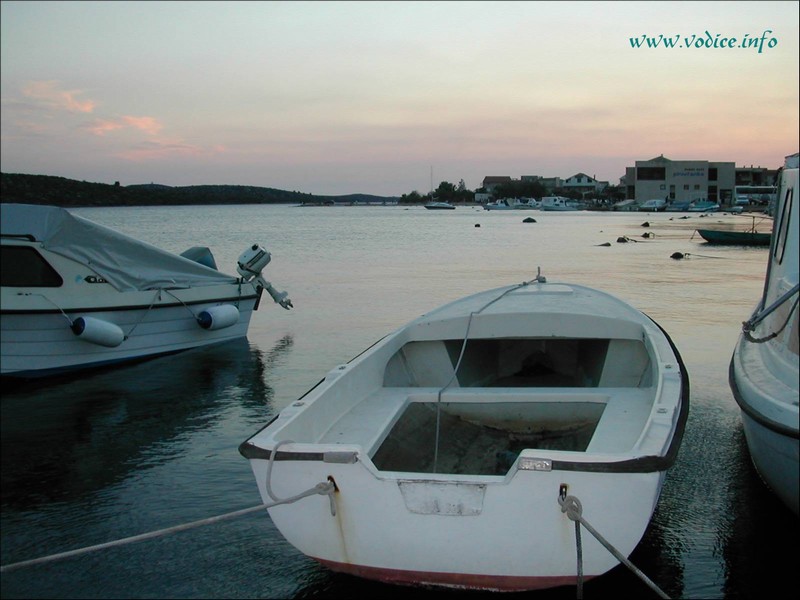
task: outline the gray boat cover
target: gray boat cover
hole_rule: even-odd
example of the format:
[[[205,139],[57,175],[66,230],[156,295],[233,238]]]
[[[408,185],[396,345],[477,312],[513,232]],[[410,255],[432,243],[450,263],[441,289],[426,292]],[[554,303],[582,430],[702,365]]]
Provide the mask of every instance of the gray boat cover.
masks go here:
[[[69,258],[86,265],[120,291],[128,291],[177,288],[217,285],[237,282],[237,277],[223,273],[178,255],[166,251],[74,214],[63,208],[53,206],[1,203],[0,208],[0,232],[4,236],[31,236],[38,241],[49,251]]]

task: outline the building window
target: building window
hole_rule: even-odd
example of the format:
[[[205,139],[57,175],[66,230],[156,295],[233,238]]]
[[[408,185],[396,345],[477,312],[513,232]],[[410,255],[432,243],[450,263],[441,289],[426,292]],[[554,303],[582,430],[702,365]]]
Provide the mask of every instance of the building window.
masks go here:
[[[717,172],[718,174],[718,172],[717,168],[710,167],[708,171],[708,180],[711,181],[717,181],[718,177]]]
[[[664,167],[637,167],[636,172],[637,180],[646,180],[650,181],[659,180],[666,180],[666,172]]]
[[[683,189],[686,191],[690,190],[689,189],[689,184],[684,184]]]

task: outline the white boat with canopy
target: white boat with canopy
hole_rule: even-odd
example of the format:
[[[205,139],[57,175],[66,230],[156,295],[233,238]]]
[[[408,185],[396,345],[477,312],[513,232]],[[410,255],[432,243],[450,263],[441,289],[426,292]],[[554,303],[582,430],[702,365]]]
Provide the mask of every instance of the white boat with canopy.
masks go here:
[[[263,288],[284,308],[293,307],[285,292],[279,292],[261,275],[272,255],[256,244],[240,255],[235,277],[218,271],[210,249],[196,246],[181,255],[172,254],[55,206],[22,204],[0,204],[0,284],[0,361],[2,376],[32,378],[141,359],[245,337],[253,311],[257,308]]]

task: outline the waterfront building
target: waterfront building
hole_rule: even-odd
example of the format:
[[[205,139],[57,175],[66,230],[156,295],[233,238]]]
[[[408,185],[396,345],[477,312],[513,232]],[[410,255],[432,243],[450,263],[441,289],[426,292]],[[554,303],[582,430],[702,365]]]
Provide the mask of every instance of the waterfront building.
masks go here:
[[[598,181],[595,177],[582,173],[577,173],[562,182],[561,189],[565,191],[570,191],[577,192],[583,195],[596,195],[603,191],[610,184],[606,181]]]
[[[664,199],[671,203],[675,202],[684,203],[699,200],[706,200],[728,206],[732,203],[736,178],[736,170],[734,162],[718,162],[702,160],[672,160],[661,155],[649,160],[636,161],[635,166],[626,168],[626,180],[627,198],[636,200],[640,204],[653,199]]]
[[[513,179],[509,176],[485,176],[483,180],[482,186],[486,192],[490,193],[494,191],[499,186],[506,183],[510,183]]]

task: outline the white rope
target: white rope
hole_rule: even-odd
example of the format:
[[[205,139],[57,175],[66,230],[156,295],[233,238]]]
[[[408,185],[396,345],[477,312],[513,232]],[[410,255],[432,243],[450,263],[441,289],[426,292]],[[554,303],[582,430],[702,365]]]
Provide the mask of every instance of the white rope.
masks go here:
[[[336,489],[335,484],[329,476],[328,482],[320,483],[306,491],[286,499],[278,498],[271,489],[271,480],[272,470],[278,448],[282,445],[293,442],[290,440],[280,440],[274,447],[271,452],[267,467],[265,484],[265,488],[269,496],[274,500],[276,504],[291,503],[309,495],[317,493],[322,494],[328,494],[329,498],[331,515],[335,517],[336,513],[335,503],[331,493]],[[327,488],[327,485],[331,487],[326,491],[315,491],[318,489]]]
[[[439,389],[437,396],[437,403],[436,422],[433,473],[438,473],[438,456],[439,444],[440,422],[440,405],[443,392],[452,384],[455,379],[461,364],[465,351],[474,315],[479,314],[487,308],[511,292],[520,288],[528,285],[533,282],[543,282],[547,281],[541,275],[540,269],[536,278],[532,280],[521,283],[507,289],[501,294],[487,303],[479,309],[470,313],[459,357],[449,380],[444,386]]]
[[[778,336],[788,324],[794,311],[796,310],[800,296],[796,298],[792,307],[788,312],[786,320],[778,330],[762,338],[754,338],[751,333],[766,317],[777,309],[793,295],[797,294],[800,289],[800,284],[796,284],[795,286],[774,302],[768,307],[761,310],[762,303],[748,321],[742,323],[742,331],[746,339],[753,343],[763,343],[772,339]]]
[[[157,289],[152,301],[148,308],[139,320],[133,326],[125,336],[125,340],[129,339],[135,329],[141,324],[152,309],[157,300],[160,300],[161,289]]]
[[[0,566],[0,573],[4,573],[21,568],[55,561],[96,551],[151,539],[233,518],[282,504],[291,503],[308,496],[317,494],[324,495],[331,495],[335,488],[333,482],[323,482],[295,496],[268,504],[263,504],[225,514],[204,519],[155,531],[128,537],[113,541],[59,553],[6,565]]]
[[[583,576],[582,565],[582,553],[580,545],[580,536],[578,522],[582,525],[618,560],[627,567],[643,581],[649,587],[662,598],[669,600],[668,596],[640,570],[615,548],[582,517],[582,506],[580,500],[573,496],[565,496],[559,495],[558,501],[561,506],[561,511],[567,514],[570,520],[576,522],[576,543],[578,550],[578,566],[579,594],[582,594],[582,580]]]
[[[73,326],[73,322],[63,309],[57,304],[49,298],[43,294],[39,293],[24,293],[19,295],[32,296],[38,296],[42,298],[51,304],[61,312],[61,313],[66,319],[71,327]]]

